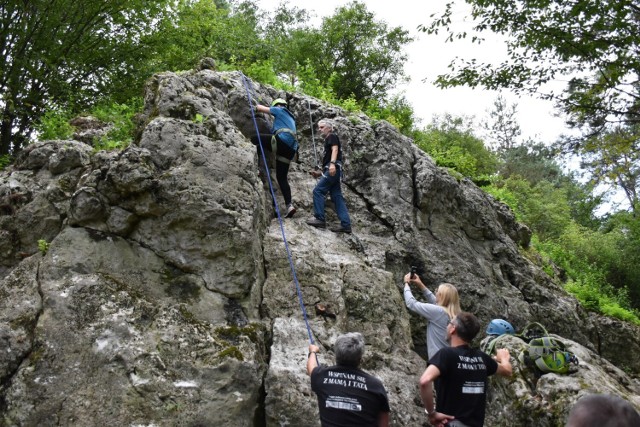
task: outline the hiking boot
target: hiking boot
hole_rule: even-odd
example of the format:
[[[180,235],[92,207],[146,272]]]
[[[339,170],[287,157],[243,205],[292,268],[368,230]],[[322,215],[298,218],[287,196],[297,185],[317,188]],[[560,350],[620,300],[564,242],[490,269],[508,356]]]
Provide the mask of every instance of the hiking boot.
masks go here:
[[[341,225],[339,226],[333,227],[330,229],[332,232],[339,233],[344,233],[351,234],[352,232],[352,231],[351,227],[344,227]]]
[[[291,204],[289,204],[286,211],[285,218],[292,218],[296,212],[296,208]]]
[[[322,221],[314,217],[306,221],[307,224],[317,228],[322,228],[322,229],[326,228],[326,225],[325,221]]]

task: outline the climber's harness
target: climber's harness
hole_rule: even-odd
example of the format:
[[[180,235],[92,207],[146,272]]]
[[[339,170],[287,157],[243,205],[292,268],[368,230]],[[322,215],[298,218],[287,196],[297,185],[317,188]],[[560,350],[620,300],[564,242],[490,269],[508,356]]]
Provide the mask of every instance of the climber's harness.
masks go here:
[[[273,153],[277,153],[277,146],[278,138],[275,137],[284,132],[289,133],[296,141],[296,136],[295,132],[290,129],[286,128],[280,128],[274,133],[271,139],[271,148]],[[283,156],[276,154],[276,161],[279,161],[283,163],[290,164],[291,160],[297,161],[298,151],[296,146],[295,148],[295,153],[292,159],[288,159]],[[284,141],[280,140],[287,145]]]

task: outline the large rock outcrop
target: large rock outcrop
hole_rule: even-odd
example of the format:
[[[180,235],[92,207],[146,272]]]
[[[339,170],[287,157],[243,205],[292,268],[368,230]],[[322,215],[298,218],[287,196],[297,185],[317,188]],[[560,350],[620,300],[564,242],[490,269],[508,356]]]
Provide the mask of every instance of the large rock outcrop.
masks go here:
[[[450,281],[460,289],[463,308],[477,314],[484,323],[495,317],[506,317],[517,327],[536,320],[566,340],[582,361],[577,373],[565,376],[549,374],[534,383],[522,375],[494,381],[486,425],[562,426],[571,405],[585,393],[600,391],[621,395],[640,407],[638,376],[640,361],[639,328],[589,313],[524,255],[530,234],[505,207],[466,180],[459,180],[440,168],[388,123],[349,113],[314,99],[261,86],[238,74],[202,70],[180,74],[166,73],[153,76],[146,88],[146,102],[138,140],[122,152],[97,152],[80,141],[41,141],[26,148],[14,164],[0,175],[0,426],[156,425],[161,426],[318,426],[316,402],[304,369],[310,339],[323,348],[322,362],[332,363],[331,346],[336,336],[347,331],[362,331],[368,344],[363,368],[382,378],[390,396],[393,426],[426,425],[416,382],[424,367],[424,323],[406,311],[398,285],[410,265],[417,265],[426,284]],[[270,196],[259,176],[258,155],[247,137],[268,122],[259,114],[254,121],[248,98],[266,100],[287,98],[299,124],[300,162],[291,165],[290,180],[299,214],[281,223],[274,218]],[[338,235],[306,226],[315,181],[308,173],[322,144],[310,127],[323,117],[335,119],[346,153],[345,195],[353,223],[353,235]],[[327,305],[336,318],[318,316],[312,308],[317,301]]]

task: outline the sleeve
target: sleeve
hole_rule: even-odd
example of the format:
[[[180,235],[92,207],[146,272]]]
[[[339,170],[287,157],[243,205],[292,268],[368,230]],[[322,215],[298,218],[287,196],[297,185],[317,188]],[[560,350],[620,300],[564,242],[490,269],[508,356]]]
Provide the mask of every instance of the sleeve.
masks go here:
[[[408,285],[405,285],[404,290],[404,295],[405,303],[408,309],[422,316],[431,321],[432,320],[443,311],[442,307],[435,304],[418,302],[413,295]]]
[[[427,288],[423,290],[423,294],[427,301],[432,304],[436,304],[437,299],[436,299],[435,295],[432,291]]]
[[[320,385],[321,379],[321,375],[322,367],[320,366],[316,366],[311,373],[310,377],[311,381],[311,388],[314,393],[317,393],[317,391]]]
[[[331,133],[327,138],[327,144],[328,146],[339,145],[339,140],[337,135],[333,133]]]
[[[446,374],[448,367],[446,363],[447,357],[447,352],[450,348],[446,347],[441,349],[429,359],[428,364],[430,365],[434,365],[438,368],[440,372],[440,376]]]

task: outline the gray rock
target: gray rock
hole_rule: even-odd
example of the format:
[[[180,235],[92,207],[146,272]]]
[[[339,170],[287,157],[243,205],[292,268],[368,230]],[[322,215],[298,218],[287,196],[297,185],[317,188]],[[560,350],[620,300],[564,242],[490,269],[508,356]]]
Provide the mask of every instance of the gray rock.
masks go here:
[[[519,329],[532,320],[544,323],[551,333],[569,338],[582,363],[578,372],[568,376],[546,375],[534,385],[524,375],[493,382],[486,425],[562,425],[573,402],[587,392],[610,392],[627,398],[638,408],[639,327],[589,313],[520,251],[530,243],[531,231],[516,221],[513,212],[467,180],[459,180],[443,170],[388,123],[353,114],[299,94],[280,92],[245,79],[241,73],[216,72],[207,68],[195,72],[156,74],[147,84],[139,138],[124,151],[92,153],[91,148],[77,141],[41,141],[28,146],[13,165],[0,173],[0,424],[9,426],[62,425],[155,425],[302,426],[317,425],[317,405],[305,371],[307,347],[311,339],[322,348],[321,363],[333,363],[332,345],[339,333],[361,331],[368,342],[363,368],[382,379],[389,393],[393,426],[426,425],[416,383],[424,368],[424,321],[406,311],[398,285],[411,264],[416,266],[428,287],[445,280],[459,287],[463,309],[475,312],[483,322],[503,316]],[[270,194],[259,177],[257,151],[248,139],[256,130],[269,128],[269,118],[252,114],[248,99],[266,104],[276,97],[286,98],[298,120],[300,160],[291,164],[290,179],[298,215],[281,223],[272,217]],[[344,236],[306,226],[305,219],[311,215],[314,180],[309,174],[321,149],[321,139],[312,128],[322,116],[334,119],[345,150],[345,195],[355,233]],[[323,303],[335,317],[316,314],[314,304]],[[282,212],[282,197],[275,188],[276,201]],[[334,212],[327,211],[328,222],[337,223]]]

